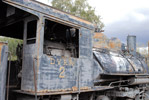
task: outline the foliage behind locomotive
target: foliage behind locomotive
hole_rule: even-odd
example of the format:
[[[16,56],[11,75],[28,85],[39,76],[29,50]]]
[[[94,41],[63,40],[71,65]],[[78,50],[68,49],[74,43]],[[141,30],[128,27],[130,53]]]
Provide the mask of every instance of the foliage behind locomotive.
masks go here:
[[[0,0],[0,35],[15,38],[22,39],[24,44],[18,46],[17,50],[18,60],[11,63],[10,74],[8,70],[8,78],[6,79],[6,75],[7,61],[6,59],[8,52],[7,48],[1,52],[1,58],[3,62],[0,67],[2,76],[1,77],[0,84],[5,84],[5,82],[7,79],[7,86],[1,85],[0,92],[1,96],[0,100],[5,100],[5,95],[3,94],[7,87],[6,100],[7,99],[12,100],[77,100],[119,100],[119,98],[125,99],[147,100],[147,96],[148,92],[147,83],[149,83],[148,72],[148,68],[143,59],[139,56],[133,54],[126,51],[111,51],[106,49],[96,48],[92,50],[93,44],[94,26],[92,23],[71,15],[65,12],[60,11],[51,7],[32,0]]]

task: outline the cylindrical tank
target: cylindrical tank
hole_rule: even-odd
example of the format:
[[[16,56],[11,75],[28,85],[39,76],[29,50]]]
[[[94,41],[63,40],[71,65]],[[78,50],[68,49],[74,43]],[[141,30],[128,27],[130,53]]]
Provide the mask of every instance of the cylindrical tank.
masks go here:
[[[136,36],[130,35],[128,35],[127,38],[127,45],[128,51],[131,53],[129,54],[136,55]]]

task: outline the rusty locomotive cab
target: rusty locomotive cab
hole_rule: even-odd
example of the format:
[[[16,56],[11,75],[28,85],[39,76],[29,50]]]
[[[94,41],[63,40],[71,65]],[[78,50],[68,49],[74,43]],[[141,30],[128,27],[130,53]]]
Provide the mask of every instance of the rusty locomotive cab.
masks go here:
[[[119,100],[119,98],[133,99],[140,95],[140,84],[142,85],[141,89],[143,89],[144,93],[148,93],[148,89],[144,89],[149,82],[148,69],[146,65],[142,59],[125,52],[119,51],[111,51],[107,49],[102,49],[98,43],[100,42],[102,44],[106,42],[98,41],[97,37],[101,37],[101,35],[94,36],[94,31],[95,29],[93,24],[87,21],[80,18],[58,10],[49,6],[33,0],[0,0],[0,35],[2,36],[20,39],[24,42],[18,45],[17,50],[17,60],[12,62],[6,58],[10,56],[7,43],[0,43],[0,85],[1,83],[0,92],[0,100],[58,100]],[[132,93],[132,90],[137,91],[134,93]],[[96,44],[97,47],[93,49],[93,48]],[[117,47],[121,46],[118,43]],[[122,94],[118,94],[119,91]],[[134,100],[140,100],[139,98]],[[95,45],[93,43],[94,40]],[[124,90],[128,90],[127,92]],[[134,94],[130,96],[130,94]],[[115,95],[115,99],[113,99]],[[143,98],[147,98],[146,96]]]

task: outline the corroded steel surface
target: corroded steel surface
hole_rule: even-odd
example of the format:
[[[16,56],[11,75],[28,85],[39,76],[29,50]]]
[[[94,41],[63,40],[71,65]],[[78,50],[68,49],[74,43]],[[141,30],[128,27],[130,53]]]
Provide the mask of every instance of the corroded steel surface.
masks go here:
[[[93,47],[96,48],[105,48],[115,50],[121,50],[121,42],[118,38],[114,38],[108,39],[105,34],[101,33],[95,33],[93,38],[94,40]]]
[[[110,49],[119,50],[121,50],[121,41],[117,38],[111,38],[109,42],[109,45]]]
[[[93,47],[98,48],[109,48],[108,43],[109,41],[107,37],[102,33],[95,33],[94,38],[93,36],[94,42]]]

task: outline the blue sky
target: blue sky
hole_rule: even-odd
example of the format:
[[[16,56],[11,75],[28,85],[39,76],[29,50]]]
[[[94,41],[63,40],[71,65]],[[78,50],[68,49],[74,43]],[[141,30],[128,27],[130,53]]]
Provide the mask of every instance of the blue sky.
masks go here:
[[[105,25],[104,30],[106,31],[104,32],[109,38],[111,37],[115,37],[119,38],[122,42],[126,42],[126,39],[127,35],[136,35],[137,37],[137,42],[140,44],[147,45],[147,43],[149,39],[149,0],[88,0],[89,4],[96,9],[96,13],[97,15],[101,15],[103,21]],[[37,0],[48,4],[50,4],[50,1],[52,0]]]

